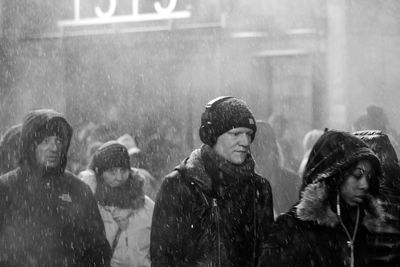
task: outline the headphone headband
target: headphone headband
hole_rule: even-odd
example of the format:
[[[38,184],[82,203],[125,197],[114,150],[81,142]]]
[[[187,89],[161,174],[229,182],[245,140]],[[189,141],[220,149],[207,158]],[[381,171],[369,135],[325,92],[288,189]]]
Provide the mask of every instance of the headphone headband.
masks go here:
[[[235,97],[229,96],[221,96],[219,97],[218,97],[214,99],[207,103],[208,104],[204,107],[207,109],[211,109],[219,103],[220,103],[228,99],[233,98]]]
[[[202,123],[210,123],[211,121],[211,115],[212,111],[218,104],[235,97],[229,96],[221,96],[214,99],[207,103],[206,107],[205,105],[205,110],[202,116]]]

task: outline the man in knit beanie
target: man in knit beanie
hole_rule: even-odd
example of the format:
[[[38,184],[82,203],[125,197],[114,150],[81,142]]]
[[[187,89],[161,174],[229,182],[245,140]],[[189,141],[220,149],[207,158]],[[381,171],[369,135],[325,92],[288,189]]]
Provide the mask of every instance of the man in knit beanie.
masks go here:
[[[273,221],[272,199],[271,188],[267,180],[254,172],[254,161],[250,152],[250,144],[254,139],[257,128],[254,116],[252,112],[243,100],[233,97],[222,96],[212,100],[207,104],[201,118],[201,125],[199,131],[199,136],[204,145],[192,152],[173,172],[166,176],[157,197],[153,217],[151,235],[151,254],[152,266],[181,266],[185,265],[196,266],[256,266],[261,250],[261,245],[268,232]]]

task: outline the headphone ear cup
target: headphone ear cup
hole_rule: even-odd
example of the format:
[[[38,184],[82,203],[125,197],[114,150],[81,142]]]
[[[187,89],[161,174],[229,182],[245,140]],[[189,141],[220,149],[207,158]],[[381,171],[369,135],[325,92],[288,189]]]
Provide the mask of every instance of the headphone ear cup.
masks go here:
[[[214,145],[215,142],[214,131],[212,126],[211,123],[207,123],[207,124],[201,126],[199,130],[199,135],[202,142],[211,146]]]

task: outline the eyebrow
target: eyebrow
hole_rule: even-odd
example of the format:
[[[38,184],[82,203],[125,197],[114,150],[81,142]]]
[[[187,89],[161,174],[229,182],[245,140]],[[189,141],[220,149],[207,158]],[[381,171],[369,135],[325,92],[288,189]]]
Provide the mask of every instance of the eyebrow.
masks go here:
[[[373,171],[372,167],[370,170],[365,169],[362,167],[357,167],[353,170],[355,171],[358,170],[362,172],[362,174],[366,173],[366,172],[370,173],[374,172]]]

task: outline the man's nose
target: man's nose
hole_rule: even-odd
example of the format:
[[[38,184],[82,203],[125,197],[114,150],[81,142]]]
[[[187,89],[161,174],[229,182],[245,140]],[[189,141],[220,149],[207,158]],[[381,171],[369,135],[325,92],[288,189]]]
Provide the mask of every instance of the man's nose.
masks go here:
[[[51,151],[56,151],[54,152],[60,151],[61,148],[59,144],[55,141],[51,141],[50,143],[50,147]]]
[[[240,145],[248,147],[249,146],[251,142],[251,138],[248,134],[244,133],[243,132],[240,136],[240,141],[239,139],[240,144],[239,142]]]

